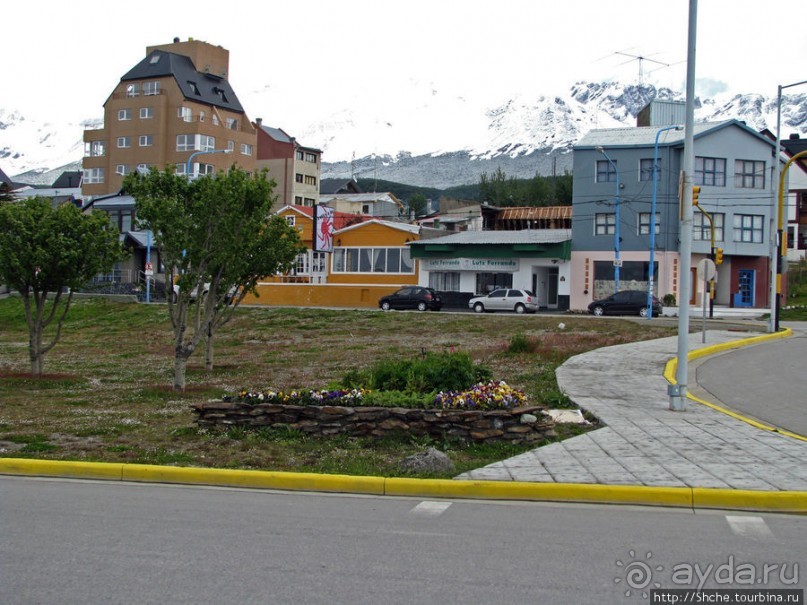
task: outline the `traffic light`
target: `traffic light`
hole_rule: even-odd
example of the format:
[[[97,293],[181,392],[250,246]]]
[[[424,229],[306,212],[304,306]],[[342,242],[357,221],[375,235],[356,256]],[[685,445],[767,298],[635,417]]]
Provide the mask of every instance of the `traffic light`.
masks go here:
[[[714,260],[716,265],[719,265],[723,263],[723,249],[721,248],[716,248],[715,251],[715,258]]]
[[[698,205],[699,195],[701,188],[700,186],[693,186],[692,189],[692,204],[696,206]]]

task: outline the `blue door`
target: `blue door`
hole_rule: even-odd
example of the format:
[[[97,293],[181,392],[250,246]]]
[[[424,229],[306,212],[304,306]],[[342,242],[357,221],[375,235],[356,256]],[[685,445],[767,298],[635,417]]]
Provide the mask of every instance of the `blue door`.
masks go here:
[[[753,307],[754,303],[755,270],[739,270],[739,291],[735,299],[735,306],[740,307]]]

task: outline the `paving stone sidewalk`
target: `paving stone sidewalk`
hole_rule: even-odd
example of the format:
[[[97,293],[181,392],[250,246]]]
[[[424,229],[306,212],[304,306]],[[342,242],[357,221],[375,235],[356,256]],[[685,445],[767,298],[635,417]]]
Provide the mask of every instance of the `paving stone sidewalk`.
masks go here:
[[[677,337],[603,348],[574,357],[562,365],[557,372],[559,385],[575,403],[599,417],[606,427],[534,450],[460,475],[456,479],[690,487],[705,487],[762,490],[807,490],[807,443],[772,432],[762,430],[690,400],[686,401],[686,412],[669,411],[668,384],[662,375],[666,362],[677,355]],[[705,345],[700,332],[690,336],[690,350],[742,338],[743,334],[725,331],[708,331]],[[687,383],[695,382],[691,365]]]

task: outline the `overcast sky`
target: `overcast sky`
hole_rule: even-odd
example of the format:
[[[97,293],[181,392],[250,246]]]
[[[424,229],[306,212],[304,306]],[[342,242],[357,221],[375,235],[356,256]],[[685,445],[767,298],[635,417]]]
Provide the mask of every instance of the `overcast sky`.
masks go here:
[[[102,105],[121,76],[145,56],[145,47],[190,37],[223,46],[230,51],[230,81],[251,119],[260,116],[268,123],[299,128],[311,116],[326,116],[330,105],[361,90],[380,99],[414,80],[487,104],[522,94],[564,94],[577,80],[639,82],[640,64],[645,81],[684,90],[689,0],[410,0],[394,2],[378,0],[220,1],[196,0],[192,2],[142,0],[126,4],[108,0],[18,0],[3,3],[3,33],[0,37],[4,71],[0,108],[36,117],[68,122],[102,116]],[[708,95],[721,90],[776,95],[776,85],[807,81],[806,52],[807,3],[802,0],[700,0],[698,13],[697,63],[698,94]]]

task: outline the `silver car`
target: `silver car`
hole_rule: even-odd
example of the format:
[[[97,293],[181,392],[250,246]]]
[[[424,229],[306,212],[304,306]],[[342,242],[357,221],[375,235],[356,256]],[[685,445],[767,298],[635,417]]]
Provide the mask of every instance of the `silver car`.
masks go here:
[[[469,308],[478,313],[497,311],[513,311],[520,314],[526,312],[533,313],[538,311],[539,305],[538,301],[534,294],[528,290],[516,289],[496,289],[486,296],[479,297],[475,297],[469,300]]]

